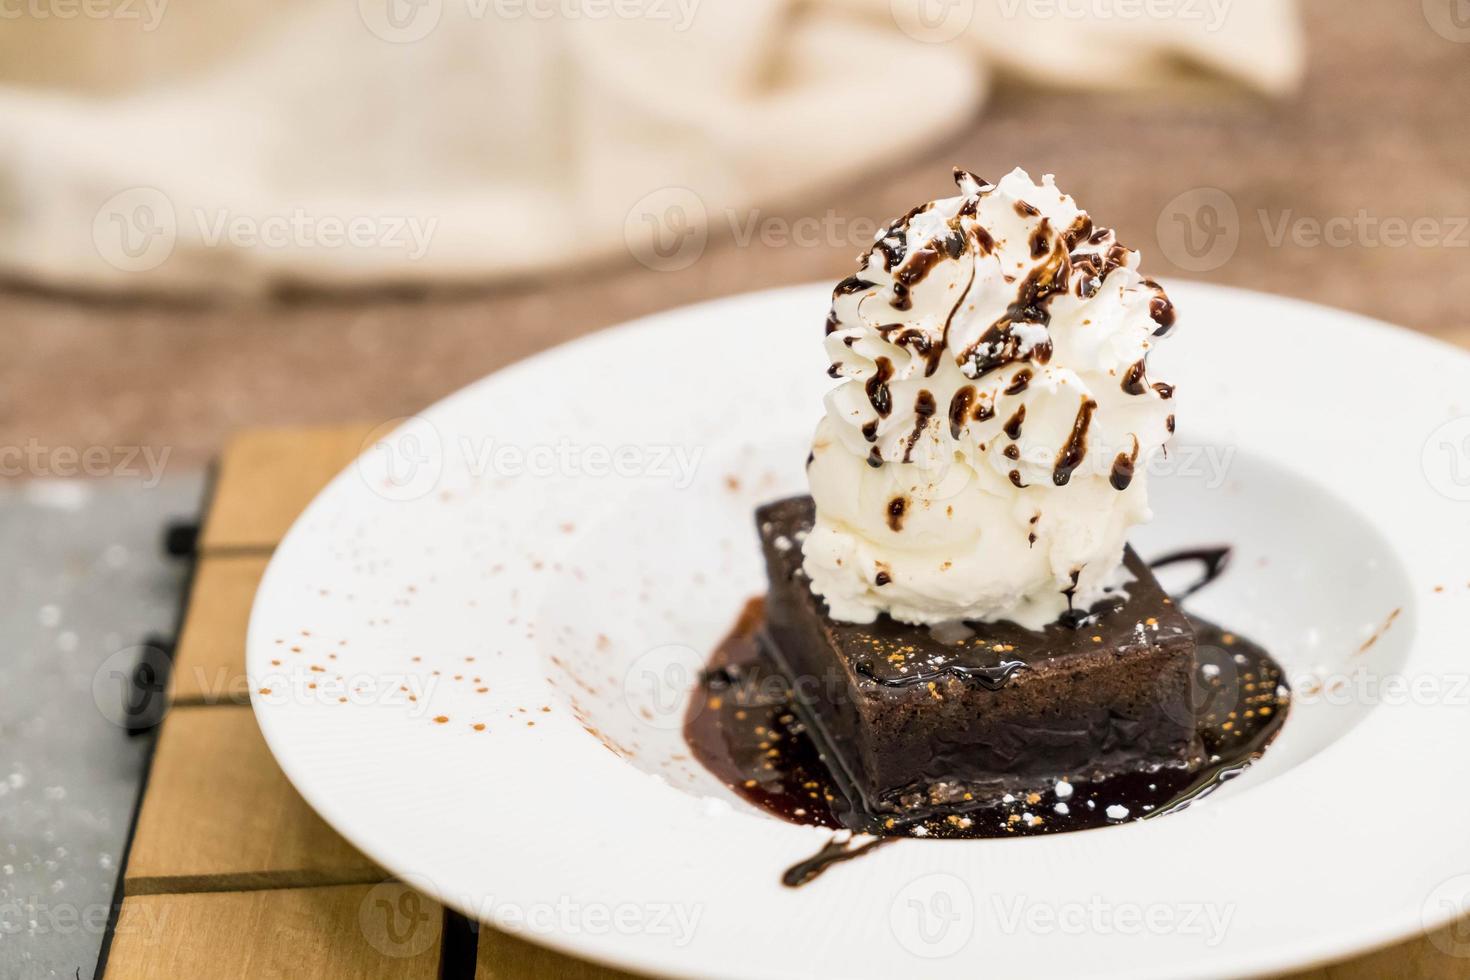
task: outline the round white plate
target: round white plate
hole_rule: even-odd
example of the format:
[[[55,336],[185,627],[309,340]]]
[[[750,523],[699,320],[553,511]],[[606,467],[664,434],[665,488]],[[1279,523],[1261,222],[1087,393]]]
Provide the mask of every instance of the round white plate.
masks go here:
[[[802,490],[806,444],[828,384],[820,338],[830,290],[822,285],[741,296],[658,315],[545,353],[481,381],[382,435],[312,503],[278,549],[258,594],[249,632],[248,667],[260,726],[287,776],[329,823],[379,863],[462,912],[574,955],[656,974],[743,977],[886,977],[957,968],[970,974],[1177,977],[1268,972],[1346,956],[1447,921],[1467,907],[1470,793],[1462,759],[1470,734],[1465,624],[1470,618],[1470,357],[1430,340],[1349,314],[1269,296],[1176,283],[1180,330],[1158,353],[1151,374],[1177,382],[1180,429],[1169,459],[1152,474],[1157,519],[1133,539],[1145,557],[1179,546],[1224,542],[1238,548],[1231,571],[1197,599],[1198,610],[1263,642],[1285,662],[1298,695],[1283,733],[1261,764],[1200,805],[1163,819],[1047,838],[898,842],[792,891],[778,882],[783,868],[815,852],[830,835],[755,812],[689,759],[679,724],[697,669],[747,598],[765,590],[751,513],[758,503]]]

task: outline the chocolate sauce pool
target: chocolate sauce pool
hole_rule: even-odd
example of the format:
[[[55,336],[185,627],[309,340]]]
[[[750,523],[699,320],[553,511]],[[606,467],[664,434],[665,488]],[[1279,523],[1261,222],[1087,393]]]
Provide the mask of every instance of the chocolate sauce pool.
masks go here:
[[[1248,768],[1275,738],[1288,711],[1290,698],[1281,667],[1257,644],[1192,615],[1197,638],[1194,720],[1203,749],[1198,766],[1114,774],[1100,779],[1073,778],[1020,795],[985,800],[924,815],[901,817],[869,813],[849,800],[840,789],[792,705],[790,686],[764,652],[761,637],[764,618],[763,599],[750,599],[730,633],[714,652],[686,718],[685,735],[695,757],[719,778],[759,808],[791,822],[829,828],[839,832],[819,853],[787,870],[782,882],[791,887],[806,883],[829,867],[894,840],[909,838],[989,838],[1065,833],[1178,812]],[[1177,552],[1154,561],[1152,567],[1196,562],[1203,570],[1200,579],[1176,594],[1182,600],[1223,574],[1230,550],[1219,548]],[[863,843],[850,839],[853,834],[872,835]]]

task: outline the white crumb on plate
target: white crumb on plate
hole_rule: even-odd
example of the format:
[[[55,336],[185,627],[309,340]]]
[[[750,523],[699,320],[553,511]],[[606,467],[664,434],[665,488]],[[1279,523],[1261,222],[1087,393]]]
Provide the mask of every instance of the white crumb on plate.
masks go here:
[[[711,817],[721,816],[732,811],[732,807],[727,801],[713,797],[706,797],[700,800],[700,811],[702,816]]]

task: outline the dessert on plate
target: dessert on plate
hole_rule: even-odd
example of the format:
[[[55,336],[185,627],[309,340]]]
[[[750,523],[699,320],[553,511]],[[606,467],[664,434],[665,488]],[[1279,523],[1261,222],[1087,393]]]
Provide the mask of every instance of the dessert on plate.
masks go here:
[[[756,515],[771,587],[715,656],[687,728],[699,757],[748,797],[788,817],[875,834],[963,836],[1050,832],[1148,816],[1186,803],[1258,756],[1281,723],[1288,697],[1272,660],[1256,646],[1186,614],[1127,543],[1130,529],[1149,518],[1148,471],[1175,431],[1174,389],[1149,373],[1148,354],[1175,328],[1175,310],[1161,287],[1138,272],[1140,259],[1045,177],[1038,183],[1018,169],[994,184],[957,169],[958,195],[923,204],[889,225],[835,292],[824,341],[833,379],[806,463],[811,494],[767,504]],[[1224,567],[1223,550],[1170,556],[1197,561],[1210,579]],[[783,679],[781,696],[749,681]]]

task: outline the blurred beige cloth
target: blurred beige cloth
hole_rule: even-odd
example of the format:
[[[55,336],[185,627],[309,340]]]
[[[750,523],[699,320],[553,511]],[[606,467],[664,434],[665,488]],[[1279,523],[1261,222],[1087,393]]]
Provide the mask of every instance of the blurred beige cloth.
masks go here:
[[[314,0],[279,11],[254,26],[249,41],[199,69],[197,52],[173,51],[189,68],[170,81],[123,92],[71,92],[17,84],[0,90],[0,273],[57,287],[170,292],[254,292],[280,285],[355,286],[512,279],[572,264],[632,256],[656,268],[681,268],[715,234],[753,207],[786,204],[914,153],[972,120],[996,72],[1072,87],[1123,88],[1167,84],[1185,69],[1212,73],[1271,94],[1291,89],[1303,69],[1295,7],[1284,0]],[[139,17],[169,18],[168,0],[138,1]]]

